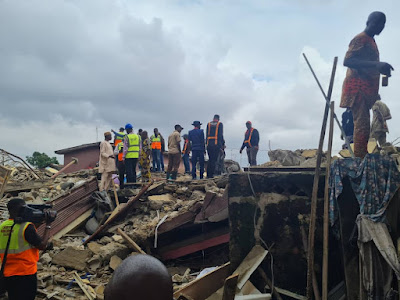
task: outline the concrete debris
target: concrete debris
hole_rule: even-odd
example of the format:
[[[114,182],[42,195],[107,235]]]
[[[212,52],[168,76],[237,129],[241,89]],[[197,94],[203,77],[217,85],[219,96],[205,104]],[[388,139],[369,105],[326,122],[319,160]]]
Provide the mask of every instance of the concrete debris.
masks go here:
[[[176,260],[164,261],[169,269],[176,290],[183,285],[193,281],[203,268],[227,262],[227,241],[221,250],[210,250],[212,260],[200,263],[195,253],[198,241],[192,240],[199,236],[203,239],[203,231],[206,225],[213,232],[222,228],[226,231],[228,226],[227,205],[224,196],[228,180],[227,175],[214,178],[193,181],[190,176],[180,175],[175,182],[167,182],[155,174],[155,181],[148,189],[128,210],[117,219],[100,235],[85,245],[81,244],[88,238],[85,228],[89,216],[100,225],[104,223],[112,212],[107,210],[98,211],[96,201],[91,197],[97,189],[97,184],[93,190],[92,182],[96,180],[97,170],[85,170],[68,174],[62,174],[53,179],[50,178],[56,170],[35,170],[39,177],[32,178],[30,169],[22,167],[15,167],[1,203],[3,207],[13,197],[20,197],[30,204],[52,204],[60,212],[52,227],[52,235],[61,232],[53,241],[53,248],[41,254],[38,264],[38,299],[87,299],[87,293],[94,299],[103,299],[105,287],[114,271],[127,256],[136,254],[140,251],[161,258],[165,247],[176,244],[178,249],[182,241],[195,245],[192,252],[187,252],[189,259],[182,262]],[[141,185],[133,185],[117,192],[121,207],[138,195],[141,189]],[[235,161],[226,161],[228,172],[239,172],[241,168]],[[156,228],[158,224],[158,243],[160,250],[153,248]],[[207,255],[207,247],[214,247],[212,243],[201,248],[203,255]],[[109,192],[110,200],[115,207],[114,194]],[[87,216],[75,224],[81,216]],[[7,214],[2,214],[3,219],[8,218]],[[40,235],[43,228],[37,227]],[[166,216],[163,225],[159,223]],[[206,194],[210,198],[205,202]],[[201,221],[195,222],[196,216]]]
[[[260,166],[261,167],[269,167],[292,166],[297,166],[307,168],[315,167],[316,162],[317,150],[315,149],[309,149],[305,150],[299,149],[294,151],[288,150],[277,149],[275,150],[268,151],[268,156],[269,154],[270,161]],[[323,153],[322,162],[322,166],[324,166],[326,162],[325,153]]]

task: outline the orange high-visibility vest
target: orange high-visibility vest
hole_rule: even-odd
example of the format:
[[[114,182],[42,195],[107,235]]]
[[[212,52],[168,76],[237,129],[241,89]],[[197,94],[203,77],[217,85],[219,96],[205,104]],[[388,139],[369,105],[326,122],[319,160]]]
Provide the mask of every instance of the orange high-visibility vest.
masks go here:
[[[152,149],[161,150],[161,138],[160,133],[157,137],[154,135],[151,136],[151,147]]]
[[[218,133],[220,122],[217,123],[215,132],[215,136],[210,136],[211,128],[211,122],[209,122],[208,125],[208,130],[207,145],[208,147],[209,141],[210,140],[214,140],[215,144],[216,145],[217,145],[218,139]]]
[[[118,161],[123,161],[123,143],[119,143],[117,147],[118,147],[118,153],[119,151],[118,156]]]
[[[248,143],[249,146],[252,147],[251,142],[252,135],[254,128],[251,128],[250,133],[248,139],[244,141],[244,144]],[[244,134],[246,135],[246,134],[248,131]]]
[[[186,153],[188,147],[189,141],[190,140],[185,140],[184,147],[184,149],[182,151],[183,154],[187,154],[190,152]]]
[[[15,224],[12,231],[9,249],[8,251],[6,264],[4,270],[4,277],[32,275],[37,272],[37,263],[39,259],[39,250],[31,245],[26,241],[24,236],[26,228],[33,223],[29,222],[27,222],[20,224]],[[15,221],[10,219],[0,224],[0,259],[3,260],[5,251],[11,228]]]

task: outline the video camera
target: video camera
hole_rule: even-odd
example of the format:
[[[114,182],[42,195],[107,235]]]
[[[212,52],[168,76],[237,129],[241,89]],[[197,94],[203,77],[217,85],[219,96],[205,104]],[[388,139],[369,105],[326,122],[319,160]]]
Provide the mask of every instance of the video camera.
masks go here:
[[[27,204],[23,206],[22,206],[18,214],[18,216],[15,220],[16,223],[31,222],[37,224],[39,224],[43,222],[50,223],[54,221],[56,219],[57,215],[57,211],[53,210],[51,210],[52,206],[47,204],[43,204],[39,205],[35,204]]]

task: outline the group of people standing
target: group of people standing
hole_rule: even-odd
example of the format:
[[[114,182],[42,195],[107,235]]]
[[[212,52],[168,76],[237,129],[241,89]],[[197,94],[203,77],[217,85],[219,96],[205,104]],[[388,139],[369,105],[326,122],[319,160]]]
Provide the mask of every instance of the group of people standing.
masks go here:
[[[158,130],[154,127],[154,134],[149,137],[148,132],[139,129],[137,135],[133,131],[133,126],[128,123],[117,132],[113,130],[104,133],[105,138],[100,145],[99,171],[102,175],[100,190],[108,190],[112,179],[112,173],[118,170],[120,188],[124,188],[124,180],[126,174],[126,181],[130,183],[136,182],[136,169],[138,164],[141,171],[142,182],[150,181],[151,172],[164,172],[164,164],[165,140]],[[207,124],[205,133],[201,127],[202,123],[196,120],[191,124],[195,127],[183,136],[184,142],[181,149],[181,133],[184,128],[180,124],[175,125],[174,131],[168,138],[168,166],[166,174],[167,179],[176,179],[179,167],[182,159],[185,167],[185,173],[191,174],[193,179],[197,179],[197,172],[199,168],[199,179],[203,178],[205,167],[205,154],[208,153],[207,178],[211,178],[222,173],[224,169],[225,143],[223,132],[223,124],[220,120],[219,115],[214,115],[213,120]],[[257,164],[256,159],[259,143],[259,132],[251,126],[253,125],[249,120],[246,124],[247,129],[240,153],[246,148],[249,164],[252,166]],[[114,132],[114,150],[111,144],[112,134]],[[152,171],[150,166],[152,160]]]

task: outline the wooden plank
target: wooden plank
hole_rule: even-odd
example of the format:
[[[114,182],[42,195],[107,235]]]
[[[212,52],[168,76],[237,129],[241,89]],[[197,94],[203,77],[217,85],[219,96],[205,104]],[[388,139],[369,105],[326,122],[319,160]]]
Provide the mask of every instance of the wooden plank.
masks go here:
[[[230,235],[231,234],[227,233],[222,235],[207,239],[202,236],[200,241],[181,247],[177,249],[170,250],[163,253],[160,255],[166,260],[171,259],[175,259],[192,253],[212,247],[229,242],[230,238]]]
[[[73,275],[73,276],[75,280],[78,284],[81,289],[84,293],[86,297],[90,300],[94,300],[94,296],[93,298],[92,296],[86,288],[80,277],[77,273],[78,272],[74,272]]]
[[[292,298],[294,299],[303,300],[307,300],[307,297],[305,296],[299,295],[290,291],[276,287],[275,286],[276,291],[281,294]]]
[[[146,254],[137,243],[136,243],[120,228],[117,229],[117,230],[120,235],[127,241],[128,245],[132,248],[137,252],[142,254]]]
[[[203,204],[198,202],[186,212],[180,214],[173,218],[169,218],[159,226],[158,230],[158,234],[161,234],[172,230],[181,226],[194,220],[198,212],[202,208]]]
[[[262,294],[258,295],[240,295],[235,297],[234,299],[237,300],[270,300],[271,298],[271,294]]]
[[[226,278],[223,289],[223,295],[222,300],[234,300],[235,298],[236,290],[239,277],[239,274],[236,273]]]
[[[235,271],[235,273],[239,273],[240,275],[238,283],[238,288],[241,290],[245,284],[252,274],[262,262],[265,258],[268,253],[269,252],[262,247],[263,246],[257,245],[253,247],[253,248],[248,254],[239,266]]]
[[[88,210],[76,219],[71,223],[69,224],[64,228],[52,237],[55,239],[58,239],[75,229],[85,222],[88,219],[92,212],[92,209],[90,209]]]
[[[225,278],[229,276],[230,261],[209,273],[189,283],[179,290],[174,293],[174,299],[175,299],[182,295],[196,300],[201,299],[205,299],[211,295],[221,287],[223,286]]]
[[[234,274],[237,273],[239,274],[239,278],[237,288],[241,291],[254,271],[255,271],[265,258],[268,253],[269,252],[262,247],[263,246],[257,245],[252,248],[245,258],[235,271]],[[206,299],[209,300],[220,300],[223,293],[223,287]]]
[[[330,110],[330,123],[328,141],[327,164],[327,172],[325,178],[324,201],[324,207],[323,230],[323,257],[322,292],[322,299],[326,300],[328,297],[328,272],[329,236],[329,188],[330,170],[332,150],[333,133],[334,125],[334,102],[332,100]]]

